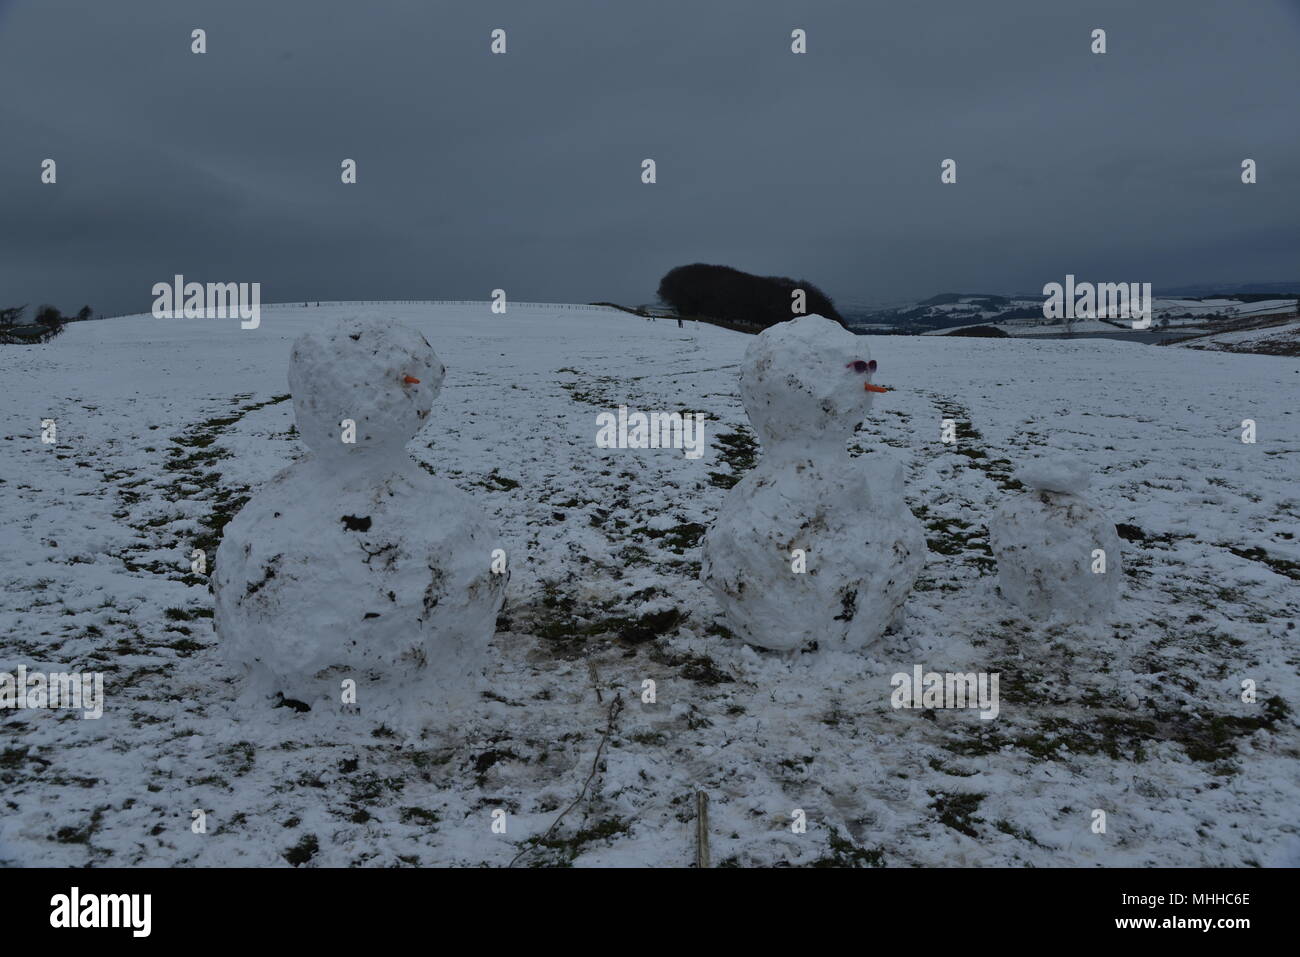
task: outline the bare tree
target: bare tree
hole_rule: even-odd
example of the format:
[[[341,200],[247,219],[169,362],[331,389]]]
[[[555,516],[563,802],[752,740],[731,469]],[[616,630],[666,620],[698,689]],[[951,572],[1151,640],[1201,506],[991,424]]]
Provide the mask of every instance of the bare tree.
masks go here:
[[[52,305],[45,304],[38,307],[35,316],[35,322],[38,324],[53,327],[62,325],[63,318],[59,310]]]

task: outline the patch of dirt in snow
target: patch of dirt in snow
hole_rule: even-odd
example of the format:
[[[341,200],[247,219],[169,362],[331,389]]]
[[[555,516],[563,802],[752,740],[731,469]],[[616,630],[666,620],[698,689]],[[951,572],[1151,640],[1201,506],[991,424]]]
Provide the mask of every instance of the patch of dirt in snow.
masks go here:
[[[932,553],[900,629],[866,655],[766,653],[735,640],[698,581],[700,540],[727,492],[761,454],[736,395],[743,334],[579,309],[398,306],[362,308],[421,328],[449,368],[443,393],[410,454],[472,495],[504,530],[513,574],[481,703],[409,739],[367,719],[364,707],[334,715],[235,705],[239,684],[218,658],[206,575],[190,570],[192,548],[213,556],[223,525],[255,489],[300,454],[284,384],[289,342],[307,326],[357,309],[269,307],[258,331],[218,322],[132,319],[76,324],[51,345],[0,350],[7,391],[0,463],[5,535],[0,671],[81,669],[105,674],[104,718],[55,711],[1,710],[2,851],[21,864],[350,866],[688,864],[694,859],[694,792],[708,790],[714,865],[1264,865],[1297,862],[1300,746],[1297,730],[1297,415],[1288,402],[1297,372],[1294,360],[1161,349],[1128,343],[885,337],[868,340],[889,392],[851,441],[851,454],[898,456]],[[1013,468],[1041,447],[1070,449],[1095,469],[1091,496],[1120,524],[1126,591],[1116,623],[1045,627],[1021,619],[999,598],[985,523],[1001,498],[1018,491]],[[619,407],[707,413],[705,455],[595,448],[596,414]],[[891,675],[925,670],[1000,673],[1000,715],[986,722],[970,711],[893,710]],[[58,422],[57,444],[39,442],[43,418]],[[1240,442],[1242,419],[1257,421],[1258,442]],[[957,421],[957,443],[940,442],[942,419]],[[1095,808],[1107,812],[1107,833],[1092,833]],[[1258,686],[1256,704],[1240,700],[1244,679]],[[191,831],[194,810],[206,812],[206,834]],[[796,808],[807,816],[806,834],[791,830]],[[493,832],[494,810],[506,811],[506,833]]]

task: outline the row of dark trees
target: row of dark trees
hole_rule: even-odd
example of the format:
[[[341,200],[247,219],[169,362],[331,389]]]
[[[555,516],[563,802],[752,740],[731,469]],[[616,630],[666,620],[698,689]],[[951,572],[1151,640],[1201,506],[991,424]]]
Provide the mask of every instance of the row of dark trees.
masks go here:
[[[844,325],[844,320],[829,297],[811,283],[786,277],[760,277],[726,266],[697,263],[673,268],[660,280],[658,297],[683,317],[698,317],[764,328],[796,317],[794,292],[801,289],[804,294],[803,313],[820,315]]]
[[[45,342],[61,333],[66,322],[90,320],[93,316],[93,309],[87,304],[73,316],[65,316],[53,305],[46,304],[37,307],[31,323],[25,323],[22,318],[27,306],[0,308],[0,343],[20,343]]]

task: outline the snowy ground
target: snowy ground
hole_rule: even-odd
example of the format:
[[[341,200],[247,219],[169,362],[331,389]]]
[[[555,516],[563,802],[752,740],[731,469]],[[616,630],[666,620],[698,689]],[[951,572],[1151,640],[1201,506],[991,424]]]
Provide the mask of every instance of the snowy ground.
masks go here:
[[[1214,351],[1300,357],[1300,321],[1292,321],[1260,328],[1222,333],[1215,335],[1196,338],[1180,345],[1186,348]]]
[[[694,791],[708,791],[713,864],[1279,865],[1300,863],[1300,739],[1296,724],[1300,427],[1297,360],[1147,347],[1128,343],[896,337],[868,339],[884,394],[855,445],[865,454],[895,454],[907,465],[909,503],[926,527],[931,556],[900,630],[866,656],[756,653],[728,636],[697,576],[699,539],[730,483],[752,463],[752,437],[736,396],[736,366],[747,336],[606,312],[527,307],[496,318],[484,306],[363,306],[420,327],[449,368],[441,399],[410,452],[473,495],[505,530],[513,571],[482,702],[409,741],[360,715],[235,708],[236,683],[217,658],[207,583],[188,568],[195,544],[213,554],[221,526],[251,491],[300,453],[284,392],[289,341],[349,306],[265,309],[260,330],[241,331],[235,322],[128,319],[74,324],[49,346],[1,348],[3,530],[1,671],[86,669],[105,673],[107,713],[98,721],[50,711],[0,710],[0,857],[27,865],[504,865],[526,849],[520,864],[690,864],[694,853]],[[1126,590],[1119,623],[1044,631],[1018,619],[996,595],[984,522],[1013,487],[1011,466],[1041,445],[1073,450],[1096,468],[1091,496],[1109,509],[1125,540]],[[671,450],[598,450],[596,413],[617,408],[707,411],[710,450],[698,461]],[[890,676],[918,664],[935,671],[999,671],[1002,712],[991,722],[969,712],[892,710]],[[957,447],[939,442],[941,418],[960,420]],[[40,420],[57,420],[57,445],[39,442]],[[642,680],[657,682],[658,705],[641,704]],[[190,832],[194,808],[206,810],[207,834]],[[1244,678],[1257,683],[1258,703],[1239,700]],[[1245,418],[1257,422],[1257,444],[1239,440]],[[793,809],[807,812],[807,833],[791,832]],[[492,833],[493,809],[506,810],[506,834]],[[1106,833],[1093,833],[1094,808],[1106,811]]]

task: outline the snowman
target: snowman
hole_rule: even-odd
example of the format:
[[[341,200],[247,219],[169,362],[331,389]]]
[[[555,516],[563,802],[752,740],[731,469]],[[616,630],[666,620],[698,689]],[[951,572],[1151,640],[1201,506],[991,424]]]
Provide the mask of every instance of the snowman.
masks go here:
[[[745,353],[740,374],[740,395],[762,447],[762,460],[728,494],[704,541],[701,579],[717,598],[730,628],[749,644],[776,650],[804,649],[815,641],[817,648],[857,649],[868,645],[899,621],[905,601],[925,561],[925,544],[920,524],[904,502],[901,467],[879,450],[852,459],[845,444],[870,408],[874,393],[887,391],[870,383],[877,363],[869,359],[864,341],[825,317],[809,315],[769,327],[754,339]]]
[[[1029,489],[1008,499],[994,512],[989,524],[990,543],[998,564],[998,586],[1003,596],[1032,618],[1071,621],[1096,621],[1114,611],[1122,581],[1120,543],[1115,526],[1102,511],[1081,495],[1089,485],[1089,471],[1076,457],[1053,451],[1022,466],[1014,476]]]
[[[492,567],[499,540],[469,495],[422,470],[404,449],[428,416],[446,369],[421,333],[394,321],[352,319],[303,334],[293,345],[288,376],[298,431],[310,452],[265,485],[225,528],[214,571],[215,627],[226,659],[248,673],[248,697],[281,696],[295,707],[338,709],[351,678],[360,711],[404,723],[476,698],[485,654],[504,595],[507,577]]]

